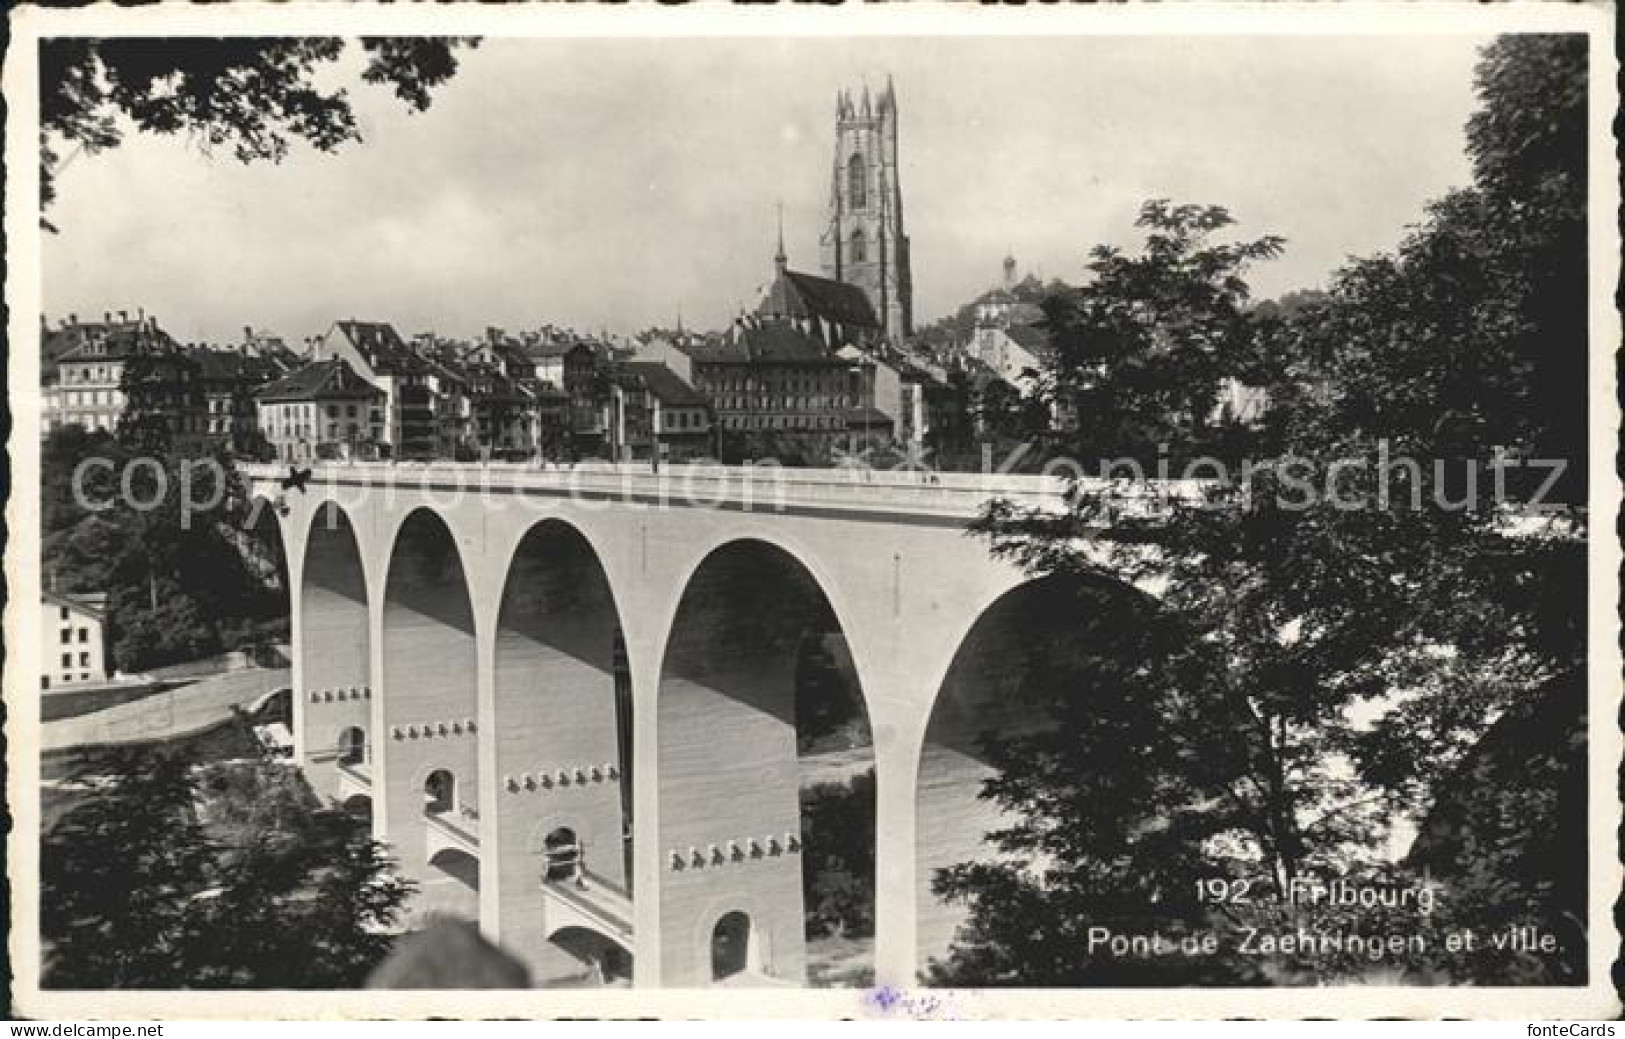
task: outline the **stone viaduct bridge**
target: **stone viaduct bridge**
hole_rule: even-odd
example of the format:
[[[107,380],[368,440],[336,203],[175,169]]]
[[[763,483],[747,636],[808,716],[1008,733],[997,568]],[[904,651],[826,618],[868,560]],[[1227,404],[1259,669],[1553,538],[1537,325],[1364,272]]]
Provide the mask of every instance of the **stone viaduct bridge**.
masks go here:
[[[876,777],[874,859],[876,984],[912,985],[929,957],[943,953],[960,917],[930,894],[933,869],[975,857],[998,813],[976,797],[986,766],[977,762],[974,735],[998,713],[997,685],[1010,653],[1045,609],[1041,587],[964,530],[990,496],[1059,508],[1061,481],[1038,477],[708,467],[544,469],[493,465],[319,464],[305,488],[283,489],[284,468],[249,467],[252,491],[273,505],[288,565],[293,649],[293,721],[297,759],[318,792],[366,811],[420,891],[413,911],[463,914],[530,965],[538,979],[610,975],[644,986],[806,982],[796,695],[798,660],[809,639],[840,639],[861,696]]]

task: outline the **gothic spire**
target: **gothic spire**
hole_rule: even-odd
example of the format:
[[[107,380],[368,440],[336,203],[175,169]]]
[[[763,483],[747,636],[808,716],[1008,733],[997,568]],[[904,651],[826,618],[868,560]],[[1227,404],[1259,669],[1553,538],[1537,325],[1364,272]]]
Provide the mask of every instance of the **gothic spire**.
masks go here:
[[[777,206],[777,250],[775,256],[776,269],[782,273],[787,269],[787,257],[784,242],[783,219],[783,205],[781,200]]]

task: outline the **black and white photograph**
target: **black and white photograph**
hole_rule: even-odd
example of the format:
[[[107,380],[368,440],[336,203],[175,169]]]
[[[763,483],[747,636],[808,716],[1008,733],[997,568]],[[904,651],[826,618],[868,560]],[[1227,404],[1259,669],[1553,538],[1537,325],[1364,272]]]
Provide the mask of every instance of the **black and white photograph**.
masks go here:
[[[903,6],[168,5],[14,10],[5,66],[9,460],[4,634],[13,1015],[27,1019],[648,1017],[976,1018],[1618,1017],[1619,601],[1614,8],[1602,4]]]

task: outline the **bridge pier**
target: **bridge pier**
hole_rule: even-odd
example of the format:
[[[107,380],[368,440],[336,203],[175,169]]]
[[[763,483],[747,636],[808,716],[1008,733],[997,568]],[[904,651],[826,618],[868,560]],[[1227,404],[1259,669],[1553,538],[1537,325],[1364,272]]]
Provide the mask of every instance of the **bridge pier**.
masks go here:
[[[875,745],[876,772],[875,869],[875,985],[904,988],[916,985],[918,972],[916,899],[919,886],[917,867],[916,806],[918,798],[918,762],[925,726],[909,724],[898,728],[877,726]]]
[[[667,856],[659,839],[661,823],[659,777],[659,652],[661,648],[652,637],[639,637],[644,628],[630,628],[627,633],[627,648],[634,695],[632,760],[634,849],[633,868],[634,948],[633,985],[639,988],[655,988],[663,985],[660,909],[664,896],[662,870]]]

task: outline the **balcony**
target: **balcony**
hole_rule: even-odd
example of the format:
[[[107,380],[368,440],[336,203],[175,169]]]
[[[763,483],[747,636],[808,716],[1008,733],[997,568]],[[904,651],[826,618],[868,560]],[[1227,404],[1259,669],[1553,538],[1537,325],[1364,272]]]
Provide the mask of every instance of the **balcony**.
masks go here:
[[[337,763],[336,770],[337,779],[336,800],[342,804],[357,796],[372,797],[372,783],[370,775],[370,765],[364,760],[347,761],[341,758]]]
[[[572,878],[554,881],[542,881],[542,888],[548,900],[547,928],[550,934],[571,926],[581,927],[604,935],[632,952],[633,932],[633,904],[629,895],[602,878],[583,870]]]
[[[455,850],[475,858],[479,856],[478,811],[469,805],[460,805],[456,808],[437,811],[426,811],[425,818],[427,837],[427,859],[432,860],[436,855],[449,850]]]

